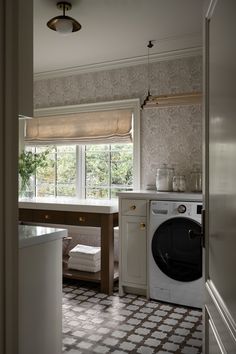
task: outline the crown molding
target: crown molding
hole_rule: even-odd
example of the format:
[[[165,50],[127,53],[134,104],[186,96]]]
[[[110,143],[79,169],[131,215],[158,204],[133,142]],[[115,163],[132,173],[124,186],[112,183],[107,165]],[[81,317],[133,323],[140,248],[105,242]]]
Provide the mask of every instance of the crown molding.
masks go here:
[[[64,69],[42,72],[34,74],[34,81],[50,79],[63,77],[74,76],[81,74],[114,69],[144,64],[148,63],[147,62],[147,55],[143,55],[145,56],[141,56],[112,61],[94,64],[80,66]],[[149,55],[149,62],[152,63],[157,62],[177,59],[195,56],[202,55],[202,46],[193,47],[177,50],[170,51],[166,51]]]

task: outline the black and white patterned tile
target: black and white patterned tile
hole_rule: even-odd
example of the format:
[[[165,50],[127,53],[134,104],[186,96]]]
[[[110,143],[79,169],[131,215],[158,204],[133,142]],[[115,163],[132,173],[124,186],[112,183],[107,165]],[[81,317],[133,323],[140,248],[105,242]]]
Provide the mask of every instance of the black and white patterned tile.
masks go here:
[[[101,293],[95,288],[88,286],[80,286],[74,283],[66,283],[63,289],[63,352],[66,354],[96,353],[101,354],[111,353],[116,354],[137,353],[142,354],[202,354],[202,313],[200,310],[153,301],[149,301],[142,297],[129,294],[119,297],[117,289],[111,297]]]

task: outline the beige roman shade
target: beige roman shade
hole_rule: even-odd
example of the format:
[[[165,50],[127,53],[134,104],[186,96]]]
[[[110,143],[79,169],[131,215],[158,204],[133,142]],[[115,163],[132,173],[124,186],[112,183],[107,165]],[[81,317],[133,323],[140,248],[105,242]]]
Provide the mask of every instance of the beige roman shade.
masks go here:
[[[132,111],[128,109],[117,109],[119,110],[114,110],[91,112],[83,112],[65,115],[50,116],[34,118],[26,121],[25,134],[25,142],[28,144],[95,144],[122,143],[127,143],[132,141]]]

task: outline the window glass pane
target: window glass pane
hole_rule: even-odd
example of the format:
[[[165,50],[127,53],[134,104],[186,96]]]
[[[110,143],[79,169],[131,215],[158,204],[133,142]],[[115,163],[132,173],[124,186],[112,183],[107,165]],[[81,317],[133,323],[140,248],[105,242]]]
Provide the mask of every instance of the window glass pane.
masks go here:
[[[38,184],[36,187],[36,195],[39,197],[47,197],[54,196],[55,194],[55,187],[54,183],[41,183],[43,184]]]
[[[76,162],[77,164],[76,157],[76,145],[69,145],[67,146],[57,146],[56,172],[57,173],[56,178],[56,196],[76,196],[76,175],[77,169]]]
[[[75,153],[57,153],[57,165],[56,163],[57,169],[57,182],[60,183],[75,184],[76,178],[76,162]]]
[[[47,156],[46,158],[47,166],[42,167],[38,167],[36,171],[36,184],[49,183],[54,183],[55,177],[55,153],[51,153],[51,151]],[[37,148],[37,153],[39,152]]]
[[[38,167],[36,173],[36,196],[76,196],[76,169],[77,171],[76,162],[76,145],[62,146],[64,145],[56,146],[40,146],[42,145],[34,147],[28,147],[26,149],[34,152],[39,153],[43,152],[47,150],[49,153],[46,158],[47,165],[43,167]]]
[[[133,182],[133,160],[132,151],[130,151],[123,149],[116,149],[118,150],[113,150],[111,154],[111,185],[132,186]]]
[[[132,190],[133,180],[133,144],[113,144],[111,145],[86,145],[85,150],[85,192],[86,198],[115,198],[118,191],[127,190]]]
[[[91,199],[89,198],[94,199],[108,199],[109,197],[109,190],[104,188],[105,189],[99,189],[93,188],[95,189],[86,188],[86,198]]]
[[[76,196],[76,188],[75,184],[58,184],[57,187],[57,196],[72,196],[70,197]]]
[[[107,186],[109,183],[109,153],[104,151],[105,152],[87,152],[87,148],[86,151],[86,186],[95,188],[98,186]]]

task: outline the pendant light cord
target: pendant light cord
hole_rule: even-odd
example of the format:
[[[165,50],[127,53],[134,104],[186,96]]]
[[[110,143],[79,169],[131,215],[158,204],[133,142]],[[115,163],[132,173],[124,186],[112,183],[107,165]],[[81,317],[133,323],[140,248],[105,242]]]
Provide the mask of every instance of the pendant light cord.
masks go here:
[[[148,46],[148,95],[150,95],[150,64],[149,66],[150,61],[149,56],[150,52],[150,48],[154,47],[153,46],[153,43],[151,42],[154,42],[150,40],[148,43],[147,48]]]
[[[153,40],[150,40],[148,43],[147,47],[148,49],[148,56],[147,60],[148,58],[147,67],[147,84],[148,92],[146,98],[144,100],[143,104],[141,105],[141,109],[143,109],[146,104],[149,100],[151,96],[150,89],[150,68],[149,61],[150,63],[149,56],[150,47],[151,49],[153,46]]]

